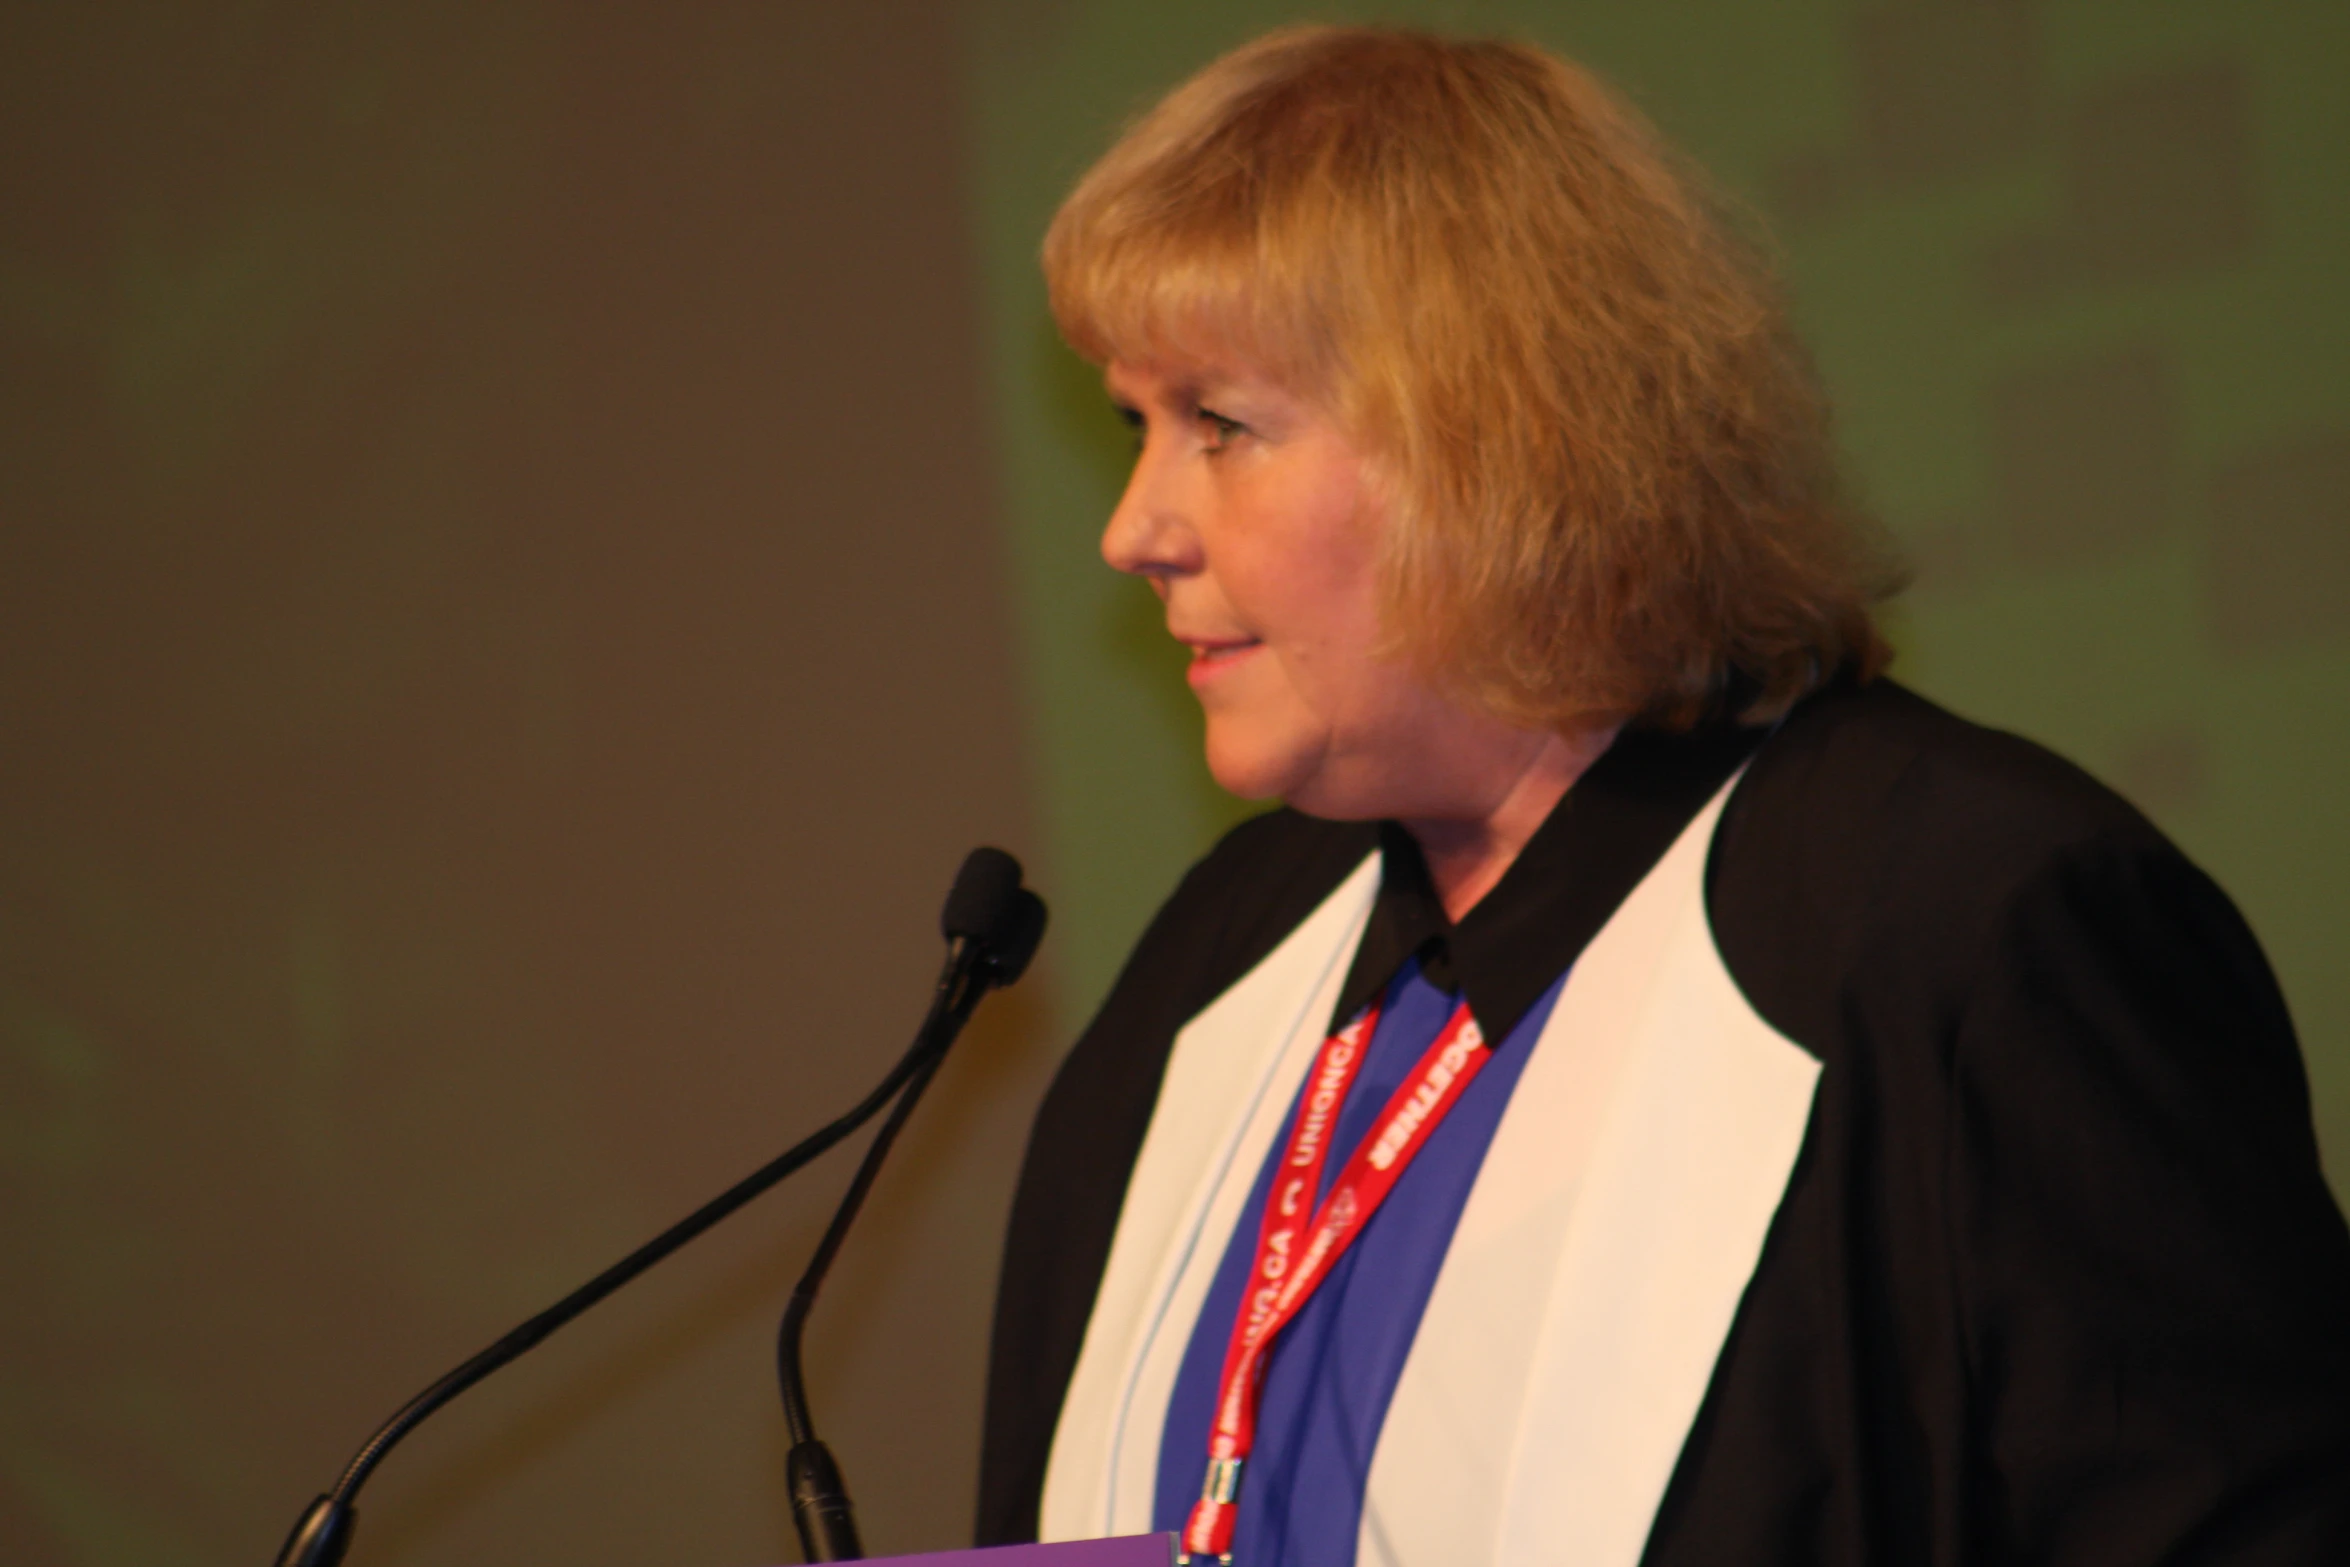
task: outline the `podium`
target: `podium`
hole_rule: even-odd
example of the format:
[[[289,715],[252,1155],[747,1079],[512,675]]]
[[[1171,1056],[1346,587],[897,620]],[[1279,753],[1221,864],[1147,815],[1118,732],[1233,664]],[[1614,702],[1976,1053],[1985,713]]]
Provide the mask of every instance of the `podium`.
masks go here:
[[[932,1567],[1172,1567],[1178,1537],[1173,1532],[1105,1539],[1033,1545],[1014,1545],[871,1559]]]

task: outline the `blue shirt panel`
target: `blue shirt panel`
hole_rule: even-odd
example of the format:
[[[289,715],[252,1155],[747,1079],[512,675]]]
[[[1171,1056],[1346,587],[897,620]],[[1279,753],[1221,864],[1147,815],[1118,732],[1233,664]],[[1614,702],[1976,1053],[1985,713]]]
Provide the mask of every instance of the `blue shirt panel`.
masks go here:
[[[1234,1549],[1236,1567],[1353,1567],[1363,1497],[1381,1426],[1457,1223],[1519,1074],[1564,984],[1563,973],[1526,1014],[1434,1132],[1352,1246],[1277,1340],[1264,1378],[1255,1450],[1244,1468]],[[1246,1202],[1198,1317],[1168,1404],[1155,1489],[1154,1528],[1180,1531],[1199,1495],[1222,1364],[1255,1251],[1263,1208],[1298,1109],[1294,1101]],[[1322,1176],[1325,1189],[1456,1009],[1459,1001],[1427,982],[1414,959],[1391,986],[1365,1061],[1341,1111]]]

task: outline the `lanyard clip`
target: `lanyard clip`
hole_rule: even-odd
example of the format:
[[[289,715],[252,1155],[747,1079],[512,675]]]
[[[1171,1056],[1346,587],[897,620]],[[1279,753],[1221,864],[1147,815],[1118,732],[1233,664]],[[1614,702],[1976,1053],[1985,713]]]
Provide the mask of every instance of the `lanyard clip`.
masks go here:
[[[1230,1567],[1235,1520],[1234,1505],[1239,1491],[1244,1457],[1210,1457],[1206,1468],[1200,1500],[1194,1505],[1178,1542],[1177,1567],[1214,1562],[1220,1567]]]

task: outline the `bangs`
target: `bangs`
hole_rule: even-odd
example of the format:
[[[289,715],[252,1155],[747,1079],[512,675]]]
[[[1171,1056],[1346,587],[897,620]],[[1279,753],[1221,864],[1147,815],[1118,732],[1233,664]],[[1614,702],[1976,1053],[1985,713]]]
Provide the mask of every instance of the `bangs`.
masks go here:
[[[1328,390],[1336,352],[1333,327],[1343,314],[1332,294],[1333,254],[1344,250],[1343,182],[1330,178],[1327,116],[1297,113],[1294,102],[1266,102],[1243,71],[1241,82],[1194,82],[1147,116],[1082,179],[1052,220],[1041,254],[1052,312],[1065,341],[1090,361],[1239,362],[1308,396]]]
[[[1061,334],[1078,353],[1092,362],[1177,363],[1245,366],[1309,397],[1328,391],[1333,357],[1328,302],[1299,268],[1283,262],[1307,247],[1282,243],[1260,212],[1219,210],[1156,213],[1139,223],[1112,201],[1090,210],[1073,197],[1048,234],[1044,255],[1051,310]]]

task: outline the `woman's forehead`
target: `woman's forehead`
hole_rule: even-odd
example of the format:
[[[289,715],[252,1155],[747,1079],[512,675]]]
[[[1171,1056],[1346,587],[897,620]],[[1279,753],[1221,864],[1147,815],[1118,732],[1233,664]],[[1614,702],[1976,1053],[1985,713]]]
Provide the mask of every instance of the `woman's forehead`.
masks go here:
[[[1243,385],[1271,387],[1280,385],[1276,378],[1231,355],[1182,355],[1158,353],[1146,355],[1112,357],[1103,367],[1104,382],[1114,394],[1145,395],[1156,392],[1201,391],[1218,386]]]
[[[1187,351],[1156,350],[1111,356],[1102,366],[1104,384],[1114,398],[1127,401],[1158,397],[1198,399],[1240,395],[1320,408],[1323,400],[1283,370],[1229,349],[1199,348]]]

